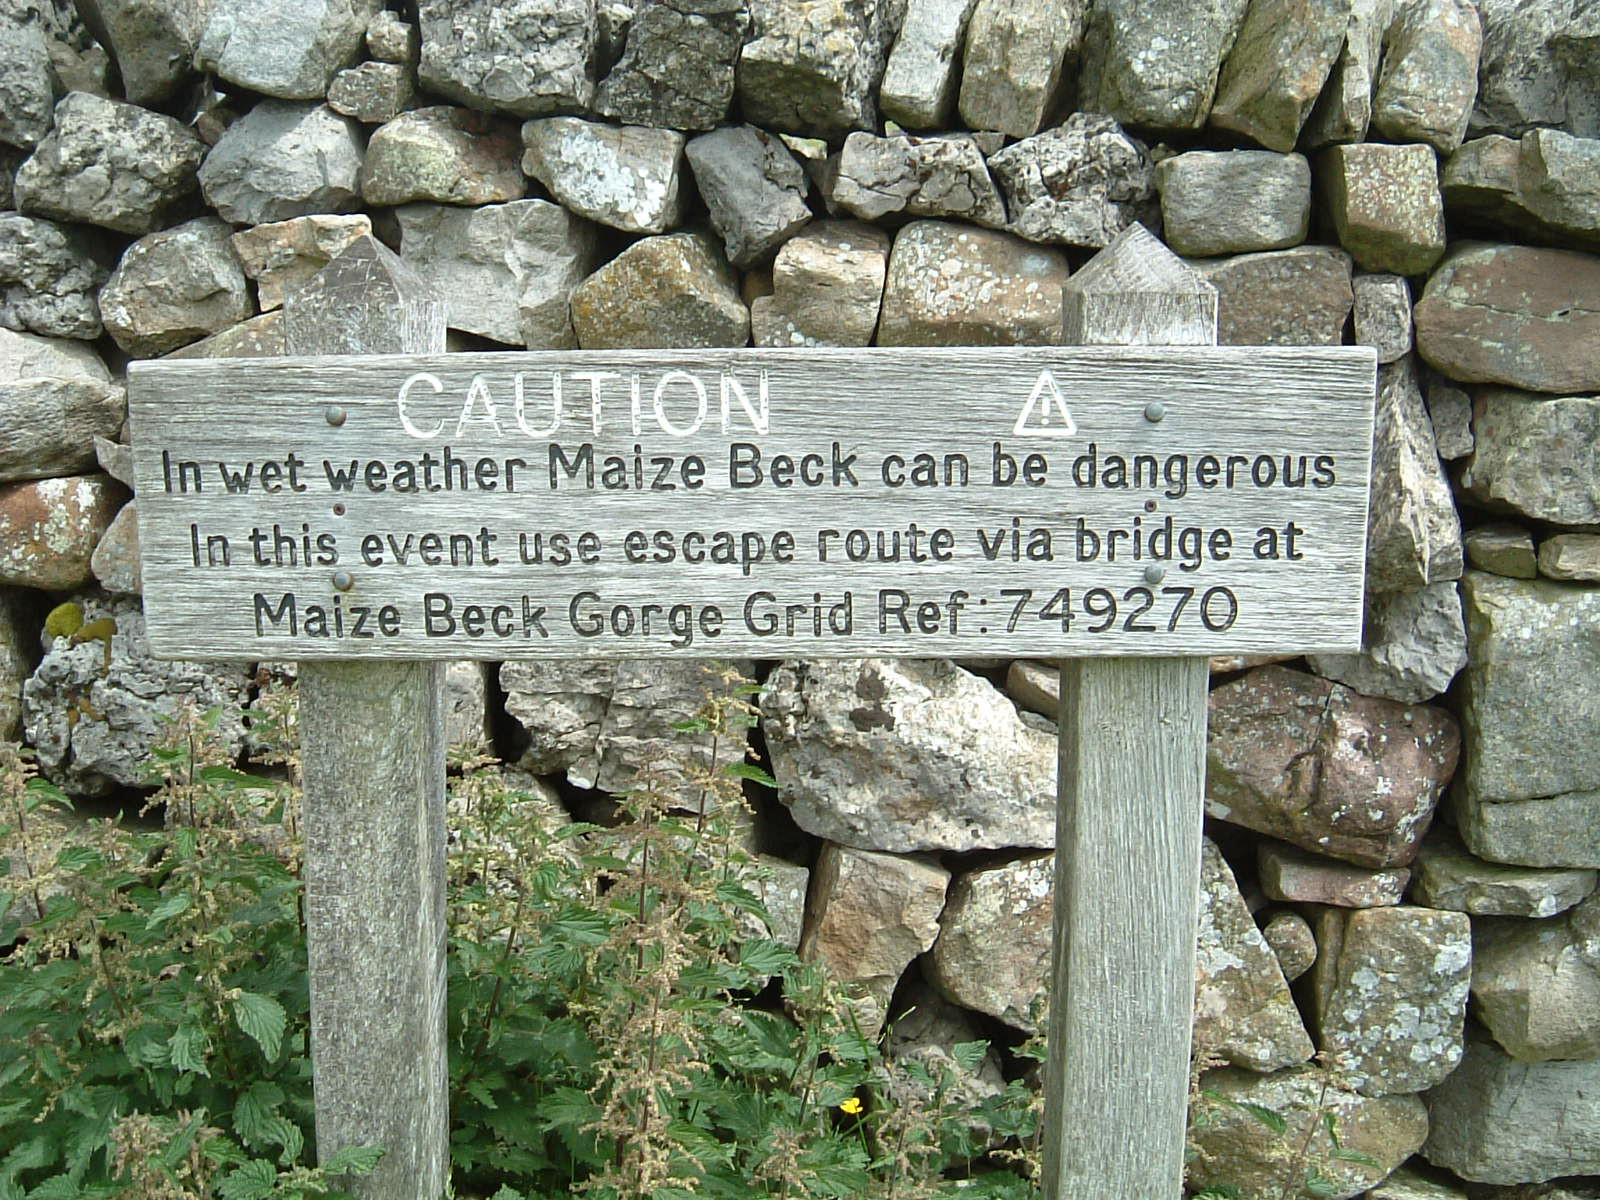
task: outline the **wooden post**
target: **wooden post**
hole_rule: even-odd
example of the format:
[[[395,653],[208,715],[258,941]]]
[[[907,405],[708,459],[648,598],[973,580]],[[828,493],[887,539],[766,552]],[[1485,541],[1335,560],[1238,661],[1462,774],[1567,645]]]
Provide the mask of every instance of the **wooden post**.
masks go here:
[[[317,1144],[320,1161],[350,1145],[381,1144],[387,1151],[375,1174],[344,1185],[363,1200],[441,1200],[448,1181],[444,761],[441,666],[435,662],[302,662],[300,684],[306,832],[305,879]],[[393,252],[368,236],[357,241],[284,306],[287,353],[304,355],[425,353],[445,350],[445,305]],[[341,585],[360,596],[359,568],[335,583],[331,567],[328,595]],[[330,406],[326,414],[329,447],[336,447],[342,416]]]
[[[1052,1003],[1044,1144],[1046,1200],[1101,1196],[1127,1200],[1172,1200],[1181,1195],[1186,1129],[1204,783],[1207,662],[1206,658],[1081,658],[1062,662]],[[1210,345],[1216,342],[1216,292],[1139,225],[1131,226],[1066,285],[1066,343],[1082,345]]]

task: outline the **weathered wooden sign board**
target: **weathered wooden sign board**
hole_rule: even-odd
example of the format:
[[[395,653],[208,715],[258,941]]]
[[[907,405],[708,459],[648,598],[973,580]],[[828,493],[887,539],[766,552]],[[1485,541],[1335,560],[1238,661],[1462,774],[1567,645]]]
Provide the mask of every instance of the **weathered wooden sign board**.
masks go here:
[[[1372,414],[1372,352],[1358,348],[1069,348],[551,352],[133,363],[129,375],[148,630],[155,654],[192,659],[352,659],[911,655],[1160,656],[1359,648]]]

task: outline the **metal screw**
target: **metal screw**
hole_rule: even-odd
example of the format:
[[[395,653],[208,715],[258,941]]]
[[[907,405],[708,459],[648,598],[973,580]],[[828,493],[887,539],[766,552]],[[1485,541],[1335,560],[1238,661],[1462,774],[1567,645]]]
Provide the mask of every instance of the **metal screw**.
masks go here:
[[[338,591],[345,592],[351,590],[355,582],[352,574],[344,569],[334,573],[332,580],[333,585]]]
[[[1167,571],[1165,566],[1157,564],[1153,564],[1146,567],[1144,573],[1144,577],[1147,582],[1151,584],[1158,584],[1166,577]]]
[[[342,426],[348,417],[344,408],[336,405],[330,405],[325,410],[325,418],[328,424],[334,426]]]
[[[1145,405],[1144,414],[1147,421],[1154,422],[1159,422],[1163,420],[1166,414],[1166,407],[1163,402],[1153,401]]]

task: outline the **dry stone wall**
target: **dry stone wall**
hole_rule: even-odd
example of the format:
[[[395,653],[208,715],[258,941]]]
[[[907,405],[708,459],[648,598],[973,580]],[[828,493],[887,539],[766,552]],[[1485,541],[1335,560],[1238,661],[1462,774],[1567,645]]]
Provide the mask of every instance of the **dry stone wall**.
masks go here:
[[[1295,1154],[1334,1197],[1593,1196],[1600,1170],[1600,393],[1600,7],[1588,0],[850,0],[424,0],[386,10],[378,0],[20,0],[0,10],[0,735],[31,742],[47,774],[81,796],[131,787],[156,720],[186,698],[224,708],[223,730],[247,756],[250,668],[154,662],[144,650],[121,375],[130,358],[281,354],[281,303],[354,238],[374,232],[449,299],[455,348],[1047,345],[1062,339],[1061,284],[1122,229],[1141,221],[1219,290],[1222,342],[1249,345],[1372,344],[1381,362],[1365,642],[1361,654],[1214,663],[1196,1031],[1204,1088],[1228,1101],[1194,1136],[1190,1186],[1268,1187]],[[936,1056],[975,1031],[1012,1042],[1039,1026],[1049,966],[1056,674],[1043,662],[801,661],[748,664],[766,683],[758,741],[780,785],[748,836],[779,872],[767,895],[785,937],[856,985],[869,1029],[919,1006],[888,1034],[895,1055]],[[695,703],[695,668],[642,662],[453,667],[450,728],[542,777],[552,802],[592,817]],[[117,623],[108,647],[48,635],[44,614],[67,599]],[[1248,1115],[1252,1104],[1284,1113],[1289,1136]],[[999,1085],[995,1058],[972,1086]]]

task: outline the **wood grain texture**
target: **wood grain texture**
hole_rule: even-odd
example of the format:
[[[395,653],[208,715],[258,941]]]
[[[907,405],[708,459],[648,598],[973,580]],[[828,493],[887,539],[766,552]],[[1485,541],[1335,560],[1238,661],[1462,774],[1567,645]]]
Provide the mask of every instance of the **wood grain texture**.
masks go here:
[[[300,677],[306,844],[304,872],[318,1153],[322,1161],[346,1145],[382,1145],[387,1151],[374,1175],[345,1182],[360,1200],[441,1200],[449,1177],[446,1024],[446,942],[443,666],[424,662],[302,663]],[[444,306],[392,253],[371,238],[362,238],[284,306],[289,349],[298,353],[426,352],[443,350]]]
[[[130,381],[149,630],[156,654],[192,658],[524,658],[668,656],[1133,655],[1355,650],[1359,646],[1375,358],[1370,347],[1019,348],[555,352],[133,364]],[[393,605],[393,636],[307,634],[306,609],[377,612]],[[1232,547],[1185,564],[1177,544],[1166,549],[1166,577],[1151,583],[1149,534],[1171,519],[1174,540],[1226,530]],[[761,561],[684,561],[687,533],[757,538]],[[598,538],[593,564],[530,562],[543,537]],[[1260,530],[1298,530],[1297,558],[1254,556]],[[456,562],[422,563],[418,550],[425,534],[457,535]],[[949,530],[947,559],[909,562],[913,524],[926,554],[930,531]],[[258,472],[247,491],[229,492],[223,471],[277,463],[268,492]],[[799,465],[811,453],[817,484],[773,482],[780,455]],[[437,491],[395,492],[400,471],[423,472],[426,454]],[[331,537],[339,559],[306,565],[305,538]],[[1108,562],[1106,532],[1138,526],[1145,537],[1139,558],[1125,536]],[[938,486],[909,486],[917,454],[930,454]],[[1133,486],[1110,486],[1112,456],[1141,471]],[[1125,333],[1127,307],[1098,296],[1093,306]],[[692,637],[658,608],[646,633],[644,607],[683,607]],[[468,605],[505,618],[471,631],[463,621]],[[827,617],[848,593],[853,620],[843,633]],[[1029,557],[1037,529],[1049,531],[1051,558]],[[1032,454],[1044,466],[1034,487],[1019,474]],[[858,529],[869,554],[854,562],[846,537]],[[779,534],[794,535],[790,562],[777,562]],[[295,492],[282,473],[291,453],[300,465]],[[660,561],[655,535],[672,538],[673,561]],[[604,487],[610,457],[622,462],[617,487]],[[629,556],[629,534],[648,540],[647,553]],[[264,565],[248,541],[259,531]]]
[[[1204,657],[1075,659],[1062,662],[1052,985],[1044,1144],[1044,1194],[1050,1200],[1096,1195],[1129,1200],[1174,1200],[1182,1195],[1192,1021],[1204,783],[1208,670]],[[1215,340],[1215,295],[1160,244],[1135,226],[1100,254],[1067,287],[1081,296],[1074,336],[1088,342],[1135,338],[1152,343],[1192,344]]]

